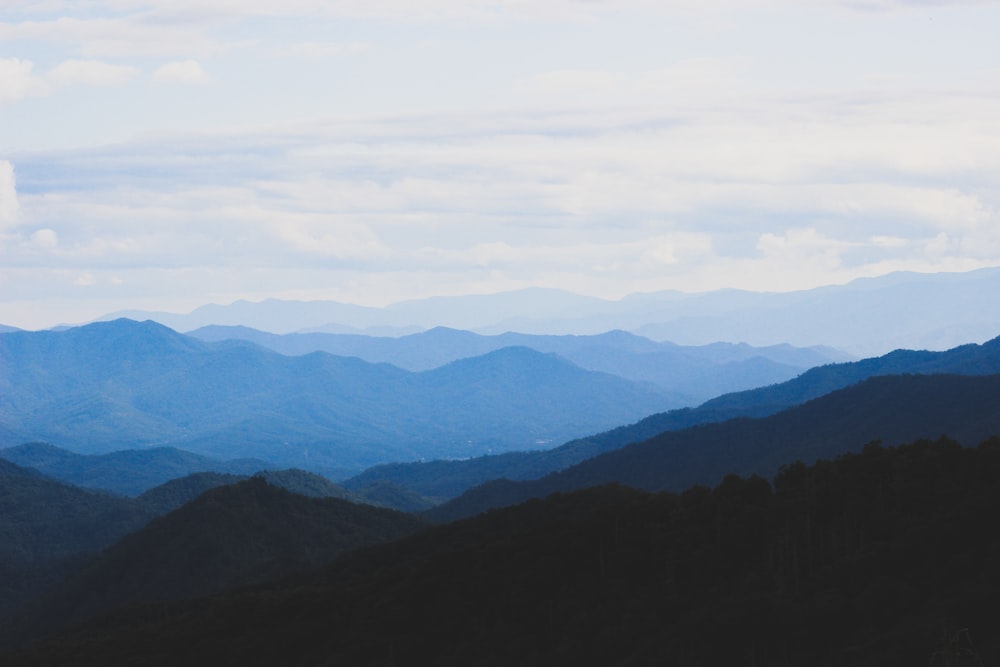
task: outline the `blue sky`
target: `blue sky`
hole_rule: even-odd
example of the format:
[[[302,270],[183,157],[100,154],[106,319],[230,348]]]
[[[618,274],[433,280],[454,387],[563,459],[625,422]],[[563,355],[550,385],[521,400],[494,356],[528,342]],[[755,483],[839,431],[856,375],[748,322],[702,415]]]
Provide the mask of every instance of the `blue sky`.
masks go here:
[[[89,319],[124,307],[185,311],[205,303],[268,298],[327,299],[372,305],[433,295],[495,292],[529,286],[555,287],[607,298],[660,289],[800,289],[898,270],[959,271],[1000,264],[1000,2],[720,0],[680,1],[252,0],[5,0],[0,6],[0,322],[31,328]]]

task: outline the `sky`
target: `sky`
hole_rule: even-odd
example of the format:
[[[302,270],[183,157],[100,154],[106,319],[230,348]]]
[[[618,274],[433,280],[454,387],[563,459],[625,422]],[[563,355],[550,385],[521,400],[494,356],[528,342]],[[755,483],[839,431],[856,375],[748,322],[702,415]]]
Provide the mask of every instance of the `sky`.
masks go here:
[[[892,0],[0,0],[0,323],[31,329],[82,321],[127,308],[186,312],[202,304],[271,298],[332,300],[375,306],[426,296],[489,293],[540,285],[606,298],[669,289],[696,292],[728,287],[773,291],[803,289],[898,271],[962,271],[1000,264],[1000,1]]]

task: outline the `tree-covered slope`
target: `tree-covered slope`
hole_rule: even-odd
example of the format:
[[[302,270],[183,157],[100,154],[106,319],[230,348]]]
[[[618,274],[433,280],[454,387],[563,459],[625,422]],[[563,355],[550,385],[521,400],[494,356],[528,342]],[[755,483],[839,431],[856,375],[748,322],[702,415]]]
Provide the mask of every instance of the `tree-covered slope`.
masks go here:
[[[341,552],[406,535],[423,526],[422,521],[411,515],[331,498],[309,498],[269,484],[261,476],[212,489],[178,509],[156,519],[104,551],[95,560],[37,601],[8,630],[9,636],[24,638],[78,621],[114,607],[137,602],[159,602],[206,595],[230,588],[284,577],[326,564]]]
[[[243,665],[390,664],[563,666],[590,664],[613,666],[652,665],[989,665],[1000,659],[999,612],[995,603],[1000,587],[994,555],[1000,550],[1000,533],[992,529],[1000,507],[1000,441],[965,450],[952,441],[920,442],[894,450],[876,447],[811,466],[787,465],[773,482],[729,476],[714,488],[696,487],[679,494],[653,494],[612,486],[559,495],[425,531],[404,540],[345,555],[319,573],[279,585],[232,593],[200,601],[124,610],[53,641],[3,657],[6,665],[238,664]]]

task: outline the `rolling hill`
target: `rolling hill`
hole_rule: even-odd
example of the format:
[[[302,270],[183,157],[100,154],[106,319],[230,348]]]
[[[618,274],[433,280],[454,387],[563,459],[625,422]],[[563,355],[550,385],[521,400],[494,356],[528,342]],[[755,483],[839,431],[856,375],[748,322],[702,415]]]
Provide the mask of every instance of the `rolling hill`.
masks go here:
[[[491,508],[517,504],[532,498],[614,482],[652,491],[667,490],[678,491],[696,484],[714,484],[727,473],[773,475],[783,463],[815,460],[857,450],[874,441],[895,444],[945,434],[969,445],[1000,433],[1000,376],[913,375],[905,376],[878,376],[764,418],[739,418],[672,431],[603,454],[533,481],[492,480],[454,499],[427,512],[428,517],[444,521],[470,516]]]
[[[969,450],[949,441],[919,442],[896,449],[876,447],[811,466],[789,466],[775,481],[727,476],[717,487],[653,494],[612,486],[564,494],[428,530],[398,541],[346,554],[326,568],[284,583],[228,593],[203,600],[125,608],[65,635],[2,658],[5,665],[165,665],[188,664],[292,665],[349,664],[361,667],[392,664],[562,666],[592,664],[620,667],[651,664],[774,665],[994,664],[1000,657],[1000,640],[995,632],[1000,582],[992,555],[1000,549],[1000,537],[992,527],[1000,507],[1000,443],[996,439]]]
[[[459,461],[439,461],[385,464],[373,467],[344,482],[348,488],[362,487],[380,480],[403,486],[429,497],[453,497],[473,486],[495,479],[524,480],[535,479],[629,444],[649,439],[664,432],[680,430],[701,424],[720,422],[737,417],[764,417],[872,377],[894,374],[941,374],[983,375],[1000,373],[1000,337],[981,344],[968,344],[943,352],[898,350],[882,356],[858,361],[816,367],[787,382],[717,397],[695,408],[684,408],[652,415],[633,424],[575,440],[545,451],[514,452]]]
[[[44,443],[32,442],[0,450],[0,458],[37,470],[48,476],[79,487],[104,490],[127,496],[136,496],[168,481],[198,472],[214,472],[235,475],[248,475],[273,467],[264,461],[249,459],[223,461],[168,447],[160,447],[141,450],[124,450],[98,455],[82,455]]]
[[[20,640],[83,620],[101,612],[130,603],[156,603],[211,594],[227,589],[282,578],[321,566],[345,551],[404,536],[424,526],[424,522],[412,515],[352,503],[336,498],[308,498],[269,484],[261,476],[237,483],[210,489],[182,507],[154,520],[115,544],[27,608],[6,631],[7,641]]]
[[[463,358],[479,356],[507,347],[525,347],[541,352],[556,354],[584,369],[609,373],[637,382],[652,382],[688,404],[693,404],[721,394],[784,381],[813,366],[847,360],[848,356],[829,348],[795,348],[786,344],[757,348],[744,344],[717,343],[700,346],[681,346],[669,343],[659,343],[621,331],[585,336],[547,336],[510,333],[488,336],[441,327],[401,337],[379,337],[344,334],[315,333],[273,334],[244,327],[230,327],[215,325],[192,330],[188,335],[205,341],[245,340],[287,355],[301,355],[316,351],[355,357],[374,363],[388,363],[412,371],[429,370]]]
[[[260,458],[278,467],[359,469],[380,462],[426,458],[462,458],[494,452],[541,447],[624,423],[676,405],[661,389],[582,369],[558,357],[523,348],[507,348],[419,373],[320,352],[292,358],[244,342],[208,343],[184,336],[158,324],[120,320],[54,332],[14,332],[0,335],[0,430],[10,446],[37,439],[82,453],[103,453],[119,449],[169,446],[219,458]]]

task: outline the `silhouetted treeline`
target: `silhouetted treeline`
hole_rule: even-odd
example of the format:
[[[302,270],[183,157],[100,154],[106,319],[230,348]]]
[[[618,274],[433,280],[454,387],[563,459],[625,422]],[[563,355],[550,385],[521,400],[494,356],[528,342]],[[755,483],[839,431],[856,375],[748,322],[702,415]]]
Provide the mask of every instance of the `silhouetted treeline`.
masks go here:
[[[6,664],[117,664],[584,665],[868,665],[995,664],[1000,655],[1000,530],[1000,439],[994,438],[972,449],[948,440],[922,441],[893,450],[875,444],[832,461],[784,466],[772,484],[763,478],[729,476],[713,489],[697,486],[684,492],[651,494],[614,485],[554,496],[424,531],[404,540],[347,554],[323,571],[281,585],[221,595],[203,601],[129,609],[23,654],[2,657]]]

